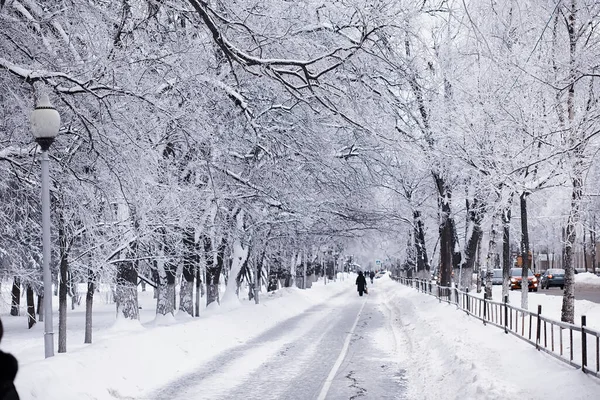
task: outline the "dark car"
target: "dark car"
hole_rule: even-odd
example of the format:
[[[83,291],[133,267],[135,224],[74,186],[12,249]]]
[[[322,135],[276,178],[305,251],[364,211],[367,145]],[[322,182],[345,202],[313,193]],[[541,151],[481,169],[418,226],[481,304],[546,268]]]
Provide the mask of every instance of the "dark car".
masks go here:
[[[502,285],[503,283],[503,270],[501,269],[494,269],[492,270],[492,274],[491,281],[492,285]],[[481,273],[481,280],[483,284],[485,284],[487,277],[487,270],[482,270]]]
[[[503,273],[502,269],[493,269],[492,281],[492,285],[502,285],[503,283]]]
[[[541,278],[541,288],[544,289],[544,288],[548,289],[551,287],[560,287],[560,289],[564,289],[564,281],[565,269],[549,269],[544,272]]]
[[[511,290],[521,289],[522,273],[522,268],[512,268],[509,275],[510,289]],[[538,284],[539,284],[538,280],[530,269],[528,271],[528,290],[536,292],[538,291]]]

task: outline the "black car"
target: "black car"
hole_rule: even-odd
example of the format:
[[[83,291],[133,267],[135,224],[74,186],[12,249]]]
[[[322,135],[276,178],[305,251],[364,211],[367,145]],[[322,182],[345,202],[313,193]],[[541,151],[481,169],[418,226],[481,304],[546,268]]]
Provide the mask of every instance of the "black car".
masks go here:
[[[564,281],[565,269],[549,269],[544,272],[541,278],[541,289],[548,289],[551,287],[560,287],[560,289],[564,289]]]

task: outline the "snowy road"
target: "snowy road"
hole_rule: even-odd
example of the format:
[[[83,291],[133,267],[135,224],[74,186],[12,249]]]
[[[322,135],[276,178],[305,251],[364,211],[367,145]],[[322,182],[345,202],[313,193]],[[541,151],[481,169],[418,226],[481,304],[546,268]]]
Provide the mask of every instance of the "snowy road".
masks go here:
[[[600,304],[600,290],[595,287],[576,287],[575,292],[575,300],[586,300]],[[541,293],[552,296],[563,296],[563,291],[559,288],[548,288],[540,291]]]
[[[392,325],[393,317],[390,310],[378,298],[379,294],[374,284],[369,296],[360,297],[354,292],[345,292],[331,299],[327,304],[311,308],[307,312],[286,321],[252,340],[208,361],[197,370],[180,378],[154,393],[152,399],[317,399],[321,398],[330,400],[363,398],[376,399],[404,399],[404,368],[389,355],[396,352],[396,341]],[[328,382],[328,376],[334,377]]]

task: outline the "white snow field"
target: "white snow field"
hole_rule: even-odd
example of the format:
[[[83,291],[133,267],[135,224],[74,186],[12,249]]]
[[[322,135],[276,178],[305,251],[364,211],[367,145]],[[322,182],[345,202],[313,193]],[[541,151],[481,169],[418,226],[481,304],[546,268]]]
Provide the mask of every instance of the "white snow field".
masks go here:
[[[7,293],[3,292],[2,317],[6,333],[0,348],[18,357],[20,367],[16,382],[21,399],[68,400],[73,399],[343,399],[354,398],[377,399],[600,399],[600,381],[556,360],[517,338],[467,315],[455,307],[393,281],[386,275],[369,286],[369,296],[360,297],[356,294],[353,274],[324,285],[322,279],[306,290],[287,288],[268,295],[263,293],[259,306],[244,299],[210,307],[202,311],[200,319],[176,314],[174,318],[157,320],[154,315],[155,305],[151,292],[140,292],[141,322],[125,321],[116,317],[114,305],[97,296],[94,315],[94,344],[83,345],[84,305],[68,313],[68,352],[45,360],[43,346],[43,323],[28,331],[25,317],[7,316]],[[541,303],[547,316],[560,315],[560,298],[542,293],[531,293],[530,310]],[[577,300],[576,313],[586,313],[589,327],[600,327],[600,304]]]

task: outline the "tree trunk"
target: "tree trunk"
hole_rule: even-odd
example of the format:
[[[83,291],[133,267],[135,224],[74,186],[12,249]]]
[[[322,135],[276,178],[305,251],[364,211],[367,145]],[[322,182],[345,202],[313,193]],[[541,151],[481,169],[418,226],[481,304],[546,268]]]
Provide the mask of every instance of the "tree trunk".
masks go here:
[[[586,235],[586,231],[584,227],[582,234],[582,242],[583,258],[584,268],[585,272],[588,272],[588,259],[587,254]]]
[[[196,290],[195,297],[195,316],[199,318],[200,312],[200,301],[202,288],[201,269],[199,260],[200,254],[198,247],[198,244],[196,244],[197,250],[195,257],[195,263],[196,267],[195,272],[195,284]]]
[[[235,215],[237,236],[234,239],[231,246],[231,264],[226,285],[225,293],[223,295],[223,299],[232,300],[237,300],[240,286],[242,281],[242,275],[239,273],[247,267],[250,255],[250,246],[247,242],[244,246],[245,238],[245,213],[240,210]],[[252,284],[251,279],[248,279],[248,285]],[[250,276],[249,272],[246,276]]]
[[[506,298],[508,296],[509,286],[509,279],[511,266],[510,253],[510,230],[511,212],[512,194],[509,199],[509,205],[504,209],[502,213],[503,231],[503,263],[502,267],[503,271],[502,299]]]
[[[445,182],[437,173],[433,173],[438,193],[438,209],[440,221],[439,223],[440,241],[440,283],[442,286],[449,287],[452,285],[452,279],[453,267],[455,262],[454,258],[455,232],[454,223],[451,214],[451,191],[447,186]]]
[[[304,249],[303,252],[303,261],[302,266],[303,264],[302,275],[302,289],[306,289],[307,287],[306,281],[307,279],[307,261],[308,255],[306,249]]]
[[[567,109],[569,125],[569,144],[572,149],[571,154],[573,164],[571,172],[572,191],[571,206],[565,231],[564,252],[565,286],[561,314],[561,321],[570,323],[574,323],[575,306],[574,299],[574,292],[575,286],[574,277],[573,248],[576,241],[576,228],[580,221],[580,210],[583,187],[583,172],[584,168],[583,151],[585,144],[578,136],[575,124],[575,114],[576,110],[575,99],[575,84],[578,72],[578,67],[576,58],[578,33],[576,29],[576,18],[577,4],[576,0],[572,0],[566,20],[567,29],[569,36],[570,59],[569,63],[570,71],[569,76],[570,84],[568,88],[567,103]]]
[[[574,276],[573,253],[573,248],[576,238],[576,225],[579,219],[579,209],[578,204],[581,197],[581,188],[580,183],[575,183],[578,179],[573,177],[573,194],[571,208],[568,219],[566,229],[566,239],[564,245],[564,257],[565,283],[563,298],[561,313],[561,321],[573,324],[575,308],[574,299]]]
[[[93,300],[95,288],[95,275],[91,269],[88,269],[88,277],[86,299],[85,325],[84,343],[92,343],[92,330],[93,316],[92,312],[93,308]]]
[[[13,280],[12,290],[11,297],[11,309],[10,316],[20,316],[20,306],[21,288],[20,279],[15,276]]]
[[[193,295],[194,287],[194,275],[192,270],[190,281],[185,275],[181,281],[180,290],[180,299],[179,310],[185,312],[191,316],[194,316],[194,299]]]
[[[259,291],[261,283],[260,282],[261,266],[262,262],[255,258],[255,263],[254,261],[255,266],[254,271],[254,291],[253,295],[254,295],[255,304],[259,304],[260,302],[259,295]]]
[[[31,329],[36,323],[35,309],[34,298],[34,293],[33,289],[30,284],[28,284],[26,290],[27,311],[28,319],[28,328]]]
[[[192,316],[194,316],[194,310],[193,295],[195,272],[198,268],[197,264],[195,262],[196,258],[195,257],[196,246],[195,241],[195,232],[194,228],[186,228],[184,232],[183,242],[184,250],[183,268],[180,292],[180,302],[179,309],[187,313]]]
[[[414,238],[416,253],[416,263],[417,269],[419,276],[423,279],[429,278],[430,272],[430,267],[426,250],[425,237],[424,226],[421,215],[421,214],[418,210],[413,211],[414,229]]]
[[[495,211],[492,218],[493,218],[491,225],[489,242],[488,249],[488,254],[486,260],[485,290],[485,297],[488,299],[492,299],[492,285],[493,269],[497,268],[499,259],[498,255],[497,242],[496,240],[497,236],[497,225],[498,215]]]
[[[479,235],[479,240],[477,246],[475,265],[475,270],[477,274],[477,279],[478,285],[477,292],[480,293],[481,291],[481,283],[482,285],[481,276],[481,244],[483,239],[483,235]]]
[[[595,214],[592,219],[592,226],[590,229],[590,247],[591,265],[592,273],[596,275],[596,244],[597,246],[596,239],[596,235],[595,230],[596,226],[595,221]]]
[[[44,321],[43,314],[44,316],[43,307],[43,294],[38,294],[38,300],[37,311],[39,323]]]
[[[467,200],[467,207],[468,225],[467,230],[470,231],[470,236],[466,238],[465,257],[464,267],[462,273],[463,282],[461,282],[462,288],[471,288],[472,274],[474,268],[477,255],[477,251],[482,235],[481,222],[483,218],[483,206],[476,197],[475,197],[470,205]]]
[[[66,342],[67,344],[67,291],[68,269],[68,254],[66,232],[65,232],[63,215],[59,211],[59,223],[58,232],[60,251],[59,276],[59,321],[58,344],[58,353],[65,353],[67,350]]]
[[[527,197],[530,193],[524,192],[520,195],[521,234],[521,246],[522,268],[521,293],[521,308],[528,310],[528,279],[530,267],[530,250],[529,245],[528,224],[527,201]]]
[[[137,242],[131,243],[130,250],[127,252],[128,260],[120,262],[117,268],[117,272],[115,298],[117,310],[117,314],[121,313],[125,318],[139,320],[139,314],[137,290],[137,282],[138,278],[137,265]]]
[[[583,177],[581,170],[581,166],[582,162],[580,154],[577,153],[572,181],[572,194],[571,207],[565,231],[564,254],[565,284],[561,314],[561,321],[570,323],[574,323],[574,315],[575,311],[574,294],[575,287],[574,276],[573,249],[576,238],[576,228],[580,219],[580,204],[582,195]]]
[[[66,338],[67,332],[67,284],[66,282],[67,278],[67,271],[68,266],[66,258],[61,258],[60,267],[59,297],[59,324],[58,347],[58,352],[63,353],[67,351],[66,345],[67,337]]]
[[[206,288],[207,306],[214,302],[219,302],[219,287],[220,275],[222,270],[224,255],[224,253],[227,243],[225,238],[223,238],[217,250],[217,264],[214,263],[211,239],[206,234],[204,237],[204,244],[206,263]]]
[[[170,262],[166,262],[163,264],[158,263],[157,268],[159,272],[160,280],[157,303],[156,313],[161,315],[174,314],[175,306],[174,307],[175,299],[175,283],[177,266]]]
[[[158,272],[158,270],[155,265],[154,268],[151,268],[151,272],[153,283],[154,281],[153,294],[153,299],[158,299],[159,292],[160,278]]]

